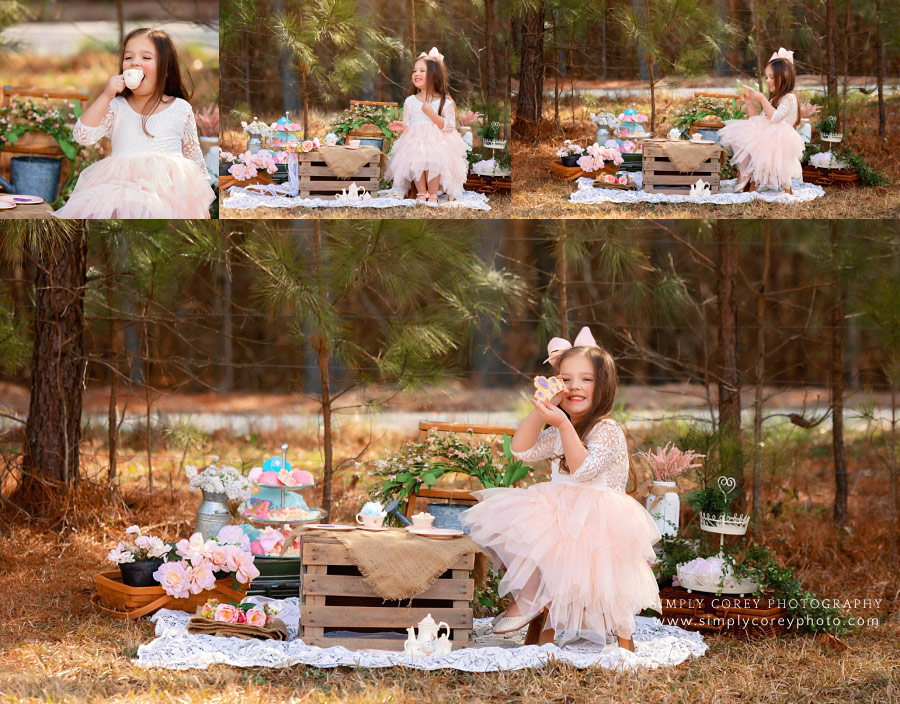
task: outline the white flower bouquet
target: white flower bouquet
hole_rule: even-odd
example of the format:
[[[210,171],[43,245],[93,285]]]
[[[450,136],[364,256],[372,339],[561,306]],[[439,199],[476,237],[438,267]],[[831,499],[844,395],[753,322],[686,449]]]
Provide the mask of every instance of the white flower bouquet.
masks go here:
[[[186,474],[189,479],[189,485],[191,489],[218,494],[224,494],[231,500],[240,502],[248,499],[251,495],[253,486],[251,481],[240,473],[236,468],[227,465],[217,466],[218,458],[214,458],[214,462],[200,473],[195,467],[189,465],[185,467]]]
[[[107,559],[116,564],[123,564],[148,561],[163,558],[171,548],[159,538],[151,535],[143,535],[140,528],[135,524],[126,529],[126,541],[120,541],[114,549],[109,552]]]

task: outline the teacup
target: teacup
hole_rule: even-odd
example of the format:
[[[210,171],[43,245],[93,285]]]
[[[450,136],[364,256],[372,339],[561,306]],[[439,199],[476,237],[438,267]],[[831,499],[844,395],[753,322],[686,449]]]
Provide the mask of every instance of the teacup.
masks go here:
[[[356,515],[356,521],[365,528],[381,528],[386,514],[384,513],[376,515],[368,514],[360,514],[362,513]]]
[[[354,149],[359,149],[361,145],[361,144],[360,140],[356,139],[351,139],[346,143],[347,148]]]
[[[412,515],[411,519],[414,527],[418,529],[428,529],[432,528],[434,517],[433,515],[425,513]]]
[[[138,86],[144,77],[144,72],[138,68],[124,70],[122,75],[123,75],[126,87],[132,90],[138,87]]]

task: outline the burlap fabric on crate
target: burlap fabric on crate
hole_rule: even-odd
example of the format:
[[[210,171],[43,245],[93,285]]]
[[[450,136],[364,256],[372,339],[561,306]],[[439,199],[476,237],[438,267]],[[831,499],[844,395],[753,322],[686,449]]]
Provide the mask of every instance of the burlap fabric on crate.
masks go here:
[[[380,150],[371,146],[362,146],[358,149],[350,149],[344,146],[321,146],[318,150],[331,171],[339,178],[348,178],[353,176],[374,158],[383,156]]]
[[[682,173],[689,173],[694,171],[702,164],[711,158],[718,158],[723,150],[718,144],[697,144],[685,140],[673,141],[659,140],[657,143],[665,156],[669,159],[678,171]]]
[[[488,556],[467,536],[446,540],[436,540],[413,535],[402,529],[392,529],[384,532],[368,532],[361,530],[344,533],[328,533],[347,548],[351,559],[374,592],[384,600],[406,600],[414,598],[431,588],[438,578],[467,553],[475,552],[474,582],[477,588],[484,585],[490,563]],[[295,536],[308,532],[304,527],[298,527],[286,538],[285,545],[291,545]]]
[[[200,635],[208,635],[224,637],[234,637],[247,640],[257,639],[262,640],[288,641],[288,636],[286,627],[281,619],[275,618],[269,627],[258,627],[247,624],[236,624],[212,621],[201,616],[201,608],[197,609],[196,615],[189,620],[187,628],[188,633]]]

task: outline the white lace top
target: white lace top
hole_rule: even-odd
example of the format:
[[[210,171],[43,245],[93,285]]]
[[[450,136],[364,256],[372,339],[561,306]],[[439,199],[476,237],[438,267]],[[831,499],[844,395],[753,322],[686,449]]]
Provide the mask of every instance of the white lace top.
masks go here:
[[[427,123],[434,124],[431,119],[422,110],[423,102],[418,99],[414,94],[406,98],[403,108],[403,123],[406,125],[413,125]],[[444,119],[444,126],[442,131],[447,132],[453,132],[456,128],[456,122],[455,105],[450,98],[446,99],[440,116]],[[436,114],[440,105],[440,96],[430,102]]]
[[[551,465],[552,471],[551,482],[576,483],[597,488],[603,488],[624,493],[628,479],[629,463],[627,445],[624,432],[617,422],[610,418],[605,418],[598,422],[588,434],[586,440],[588,455],[581,466],[567,475],[559,472],[560,459],[564,454],[560,433],[556,427],[548,427],[540,433],[534,447],[524,452],[512,452],[515,456],[525,462],[533,462],[545,459],[552,459]]]
[[[131,107],[124,97],[116,97],[110,103],[107,111],[97,127],[86,126],[78,119],[73,130],[73,137],[80,145],[92,145],[104,137],[110,137],[113,156],[154,153],[179,154],[197,164],[206,178],[207,172],[199,142],[193,111],[188,101],[177,98],[167,107],[147,119],[146,127],[151,137],[144,133],[141,125],[142,116]]]
[[[782,122],[793,128],[794,124],[797,123],[799,107],[796,95],[792,93],[787,93],[782,97],[778,106],[770,119],[773,123]]]

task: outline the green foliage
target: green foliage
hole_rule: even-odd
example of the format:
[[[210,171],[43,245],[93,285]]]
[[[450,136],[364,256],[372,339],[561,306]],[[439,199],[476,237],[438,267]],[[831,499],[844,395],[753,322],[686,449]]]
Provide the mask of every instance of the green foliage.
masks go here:
[[[658,583],[663,586],[670,584],[672,579],[677,573],[677,566],[691,561],[699,556],[696,540],[690,540],[677,536],[663,535],[659,545],[662,549],[662,555],[652,566],[653,573]]]
[[[371,463],[374,476],[382,482],[372,493],[372,497],[384,503],[394,500],[404,501],[424,487],[432,487],[445,475],[456,473],[473,477],[485,488],[506,487],[517,485],[528,477],[533,475],[533,469],[514,458],[511,451],[510,438],[504,434],[502,444],[502,451],[498,453],[490,442],[483,440],[475,441],[472,434],[462,436],[451,433],[443,434],[432,430],[423,442],[407,444],[394,454]]]
[[[495,616],[505,609],[508,602],[508,598],[499,596],[499,586],[501,579],[501,575],[489,568],[485,586],[474,589],[474,617],[481,618]]]
[[[402,55],[404,48],[400,41],[382,32],[369,22],[361,21],[357,0],[308,0],[300,4],[299,10],[278,13],[270,24],[279,45],[290,51],[299,72],[307,76],[309,90],[317,94],[326,103],[351,94],[360,89],[365,75],[386,60]]]
[[[710,513],[716,515],[727,513],[732,501],[730,494],[726,494],[719,490],[717,486],[710,485],[703,488],[692,491],[685,495],[685,503],[698,512]]]
[[[734,437],[729,433],[720,428],[714,428],[696,423],[687,427],[682,435],[675,443],[680,450],[692,450],[705,456],[702,466],[696,470],[695,476],[702,489],[710,487],[719,492],[716,482],[720,476],[739,478],[746,461],[740,439]]]
[[[891,184],[890,178],[885,174],[875,169],[867,164],[864,159],[848,146],[842,146],[834,151],[836,156],[848,162],[852,170],[859,174],[863,184],[872,187],[886,187]]]
[[[389,144],[394,134],[386,127],[392,122],[400,117],[396,109],[386,106],[378,106],[357,104],[346,109],[337,116],[332,123],[333,132],[345,140],[349,134],[366,124],[371,124],[380,128],[384,137]],[[385,151],[389,151],[389,147],[386,146]]]
[[[735,98],[729,100],[716,98],[704,98],[695,99],[676,112],[674,125],[681,130],[688,130],[691,126],[700,121],[705,117],[711,115],[717,117],[723,121],[742,119],[747,115]]]
[[[759,585],[758,594],[769,591],[773,592],[772,598],[783,602],[791,616],[797,619],[801,631],[810,633],[823,632],[838,634],[847,633],[846,619],[834,608],[824,606],[815,594],[803,589],[800,581],[790,567],[780,567],[777,562],[777,556],[770,548],[760,546],[754,543],[747,548],[740,563],[735,565],[734,554],[725,554],[726,561],[731,564],[737,579],[748,578]]]
[[[0,371],[11,373],[17,371],[27,363],[30,355],[31,347],[24,325],[15,318],[12,310],[0,305]]]
[[[28,132],[38,132],[46,134],[54,138],[67,158],[72,161],[76,160],[77,148],[72,133],[72,125],[82,112],[78,101],[64,103],[56,102],[51,104],[49,98],[38,100],[32,98],[18,99],[14,93],[8,105],[0,107],[0,145],[15,146],[21,136]]]

